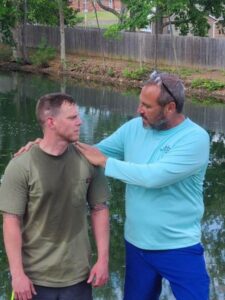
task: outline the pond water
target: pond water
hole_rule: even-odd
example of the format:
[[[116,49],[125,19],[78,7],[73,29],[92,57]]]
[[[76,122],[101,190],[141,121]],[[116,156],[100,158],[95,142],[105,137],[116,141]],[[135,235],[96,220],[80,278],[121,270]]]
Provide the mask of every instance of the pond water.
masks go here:
[[[79,105],[83,124],[81,128],[81,140],[91,144],[99,141],[111,133],[124,122],[134,116],[138,102],[138,95],[117,92],[108,87],[92,87],[79,83],[51,81],[48,77],[14,73],[0,73],[0,178],[8,162],[14,152],[28,141],[42,135],[36,122],[34,112],[36,101],[41,95],[49,92],[64,91],[73,95]],[[185,108],[185,114],[202,126],[209,132],[211,139],[211,149],[210,162],[206,177],[204,188],[206,210],[202,224],[202,241],[205,247],[205,254],[207,262],[207,266],[211,279],[211,300],[225,300],[225,204],[225,105],[219,105],[209,106],[193,102],[187,101]],[[111,226],[110,281],[106,287],[94,290],[94,300],[121,300],[123,292],[124,266],[123,226],[124,222],[124,185],[116,180],[109,180],[112,191],[112,197],[110,203]],[[9,300],[11,291],[8,266],[2,239],[2,221],[0,218],[0,300]],[[170,300],[174,299],[166,282],[164,282],[161,300]]]

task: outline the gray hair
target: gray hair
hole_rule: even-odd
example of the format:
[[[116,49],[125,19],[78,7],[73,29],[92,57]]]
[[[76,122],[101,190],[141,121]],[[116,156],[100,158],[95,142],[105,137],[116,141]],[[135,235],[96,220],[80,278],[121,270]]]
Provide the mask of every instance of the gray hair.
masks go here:
[[[159,86],[161,91],[160,96],[158,100],[158,102],[161,106],[165,106],[167,104],[171,102],[175,102],[176,106],[176,112],[181,113],[183,109],[185,98],[185,89],[183,84],[181,80],[175,75],[167,73],[160,73],[156,71],[154,71],[154,72],[150,74],[150,78],[149,79],[144,85],[144,86],[153,85],[157,85]]]

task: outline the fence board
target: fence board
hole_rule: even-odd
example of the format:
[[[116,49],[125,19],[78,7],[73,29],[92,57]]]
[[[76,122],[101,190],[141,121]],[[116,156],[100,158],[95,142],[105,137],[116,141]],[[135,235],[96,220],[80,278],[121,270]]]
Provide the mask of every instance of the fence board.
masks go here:
[[[153,61],[155,58],[155,47],[156,37],[150,33],[142,32],[122,32],[120,39],[107,39],[103,37],[103,31],[93,28],[84,28],[74,27],[72,28],[66,27],[66,51],[69,53],[80,53],[88,55],[92,55],[103,56],[111,58],[119,58],[143,62]],[[183,65],[198,66],[223,69],[225,68],[225,39],[219,38],[185,37],[175,36],[174,40],[178,64]],[[55,27],[34,25],[27,25],[27,47],[34,48],[38,46],[43,38],[47,40],[49,45],[59,50],[60,41],[59,28]],[[158,46],[157,55],[159,60],[169,64],[175,64],[175,58],[173,48],[173,43],[170,35],[159,35],[158,40]]]

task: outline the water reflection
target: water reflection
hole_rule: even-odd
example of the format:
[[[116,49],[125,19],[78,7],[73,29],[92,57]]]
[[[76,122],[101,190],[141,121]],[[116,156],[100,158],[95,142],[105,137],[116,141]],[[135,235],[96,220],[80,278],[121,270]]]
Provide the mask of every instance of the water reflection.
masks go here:
[[[210,165],[208,169],[205,184],[205,196],[206,210],[202,226],[203,230],[203,241],[206,251],[207,266],[211,277],[211,300],[225,300],[225,223],[225,205],[224,201],[225,189],[225,106],[218,105],[214,106],[205,106],[187,101],[184,113],[209,131],[211,139],[211,148]],[[12,73],[0,73],[0,177],[12,154],[18,148],[29,140],[41,135],[40,130],[36,123],[34,112],[36,100],[45,93],[58,91],[65,88],[65,81],[61,87],[60,83],[50,80],[46,77]],[[95,143],[111,133],[124,122],[135,114],[139,96],[119,93],[108,88],[95,88],[71,83],[67,83],[66,92],[72,94],[79,104],[81,117],[83,121],[81,132],[81,140],[90,143]],[[112,191],[112,199],[110,203],[111,221],[111,242],[110,283],[105,287],[95,291],[95,299],[121,300],[123,291],[124,265],[123,229],[124,215],[124,186],[120,182],[110,179],[110,184]],[[10,290],[8,267],[3,248],[1,225],[0,221],[0,300],[9,300]],[[166,282],[165,282],[161,299],[166,300],[174,299]]]

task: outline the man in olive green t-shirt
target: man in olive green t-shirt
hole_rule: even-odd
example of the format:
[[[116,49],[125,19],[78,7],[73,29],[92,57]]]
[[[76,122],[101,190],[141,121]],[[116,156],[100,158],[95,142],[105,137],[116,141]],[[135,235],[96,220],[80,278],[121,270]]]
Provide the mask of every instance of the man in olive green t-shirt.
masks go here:
[[[44,136],[39,145],[35,145],[31,150],[11,160],[5,171],[0,191],[0,209],[3,213],[3,224],[4,240],[12,278],[12,286],[16,299],[29,300],[88,300],[92,299],[91,285],[96,287],[104,285],[108,278],[109,226],[108,209],[105,202],[109,194],[105,178],[99,169],[94,167],[77,151],[72,143],[76,142],[79,138],[79,130],[81,123],[77,107],[72,97],[66,94],[55,93],[46,95],[40,98],[37,104],[36,111],[37,118],[42,127]],[[98,258],[94,266],[90,269],[90,248],[88,236],[87,211],[87,203],[90,208],[92,225],[97,246]]]

